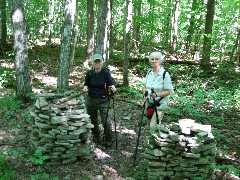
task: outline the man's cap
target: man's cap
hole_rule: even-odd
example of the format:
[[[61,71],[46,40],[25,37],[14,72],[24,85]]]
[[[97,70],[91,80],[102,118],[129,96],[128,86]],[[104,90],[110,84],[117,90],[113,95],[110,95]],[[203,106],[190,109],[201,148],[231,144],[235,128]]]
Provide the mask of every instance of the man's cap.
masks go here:
[[[102,55],[98,54],[94,54],[92,57],[92,61],[100,60],[103,61]]]

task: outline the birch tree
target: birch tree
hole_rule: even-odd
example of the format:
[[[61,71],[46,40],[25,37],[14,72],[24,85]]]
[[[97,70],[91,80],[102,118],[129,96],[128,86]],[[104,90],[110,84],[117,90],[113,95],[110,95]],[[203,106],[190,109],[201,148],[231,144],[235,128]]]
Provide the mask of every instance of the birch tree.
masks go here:
[[[61,42],[60,57],[58,73],[58,91],[61,92],[68,90],[69,86],[69,62],[70,54],[71,50],[70,49],[71,45],[72,33],[74,18],[75,11],[76,5],[76,0],[66,0],[65,4],[64,15],[64,21],[62,33]]]
[[[28,101],[27,97],[28,93],[32,93],[32,89],[30,81],[29,61],[28,58],[27,39],[24,12],[24,5],[23,0],[13,0],[12,3],[12,22],[13,28],[14,48],[14,53],[16,73],[16,94],[19,99],[23,102]]]
[[[129,55],[130,39],[130,33],[132,22],[132,0],[126,0],[127,3],[126,4],[127,8],[126,19],[125,37],[124,39],[124,57],[123,74],[123,86],[127,86],[129,85],[128,74],[129,61],[128,59]]]
[[[179,9],[180,4],[180,0],[176,0],[174,4],[172,16],[172,21],[171,36],[170,40],[171,40],[170,44],[171,48],[171,51],[174,52],[175,52],[177,43],[178,27],[178,18],[180,14]]]
[[[87,0],[87,60],[90,60],[90,58],[93,54],[94,48],[94,0]]]
[[[94,53],[102,54],[105,61],[107,61],[108,60],[109,46],[110,25],[111,17],[110,4],[110,0],[99,0],[98,9],[97,27],[96,34],[96,41]]]

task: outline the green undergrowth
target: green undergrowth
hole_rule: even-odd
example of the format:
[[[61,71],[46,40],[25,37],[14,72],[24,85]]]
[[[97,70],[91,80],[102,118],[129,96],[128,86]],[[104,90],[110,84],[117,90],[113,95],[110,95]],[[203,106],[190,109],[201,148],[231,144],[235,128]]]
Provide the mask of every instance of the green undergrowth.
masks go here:
[[[2,67],[0,65],[0,88],[12,88],[16,86],[15,78],[15,74],[14,70],[10,68]]]
[[[170,101],[170,107],[166,112],[165,118],[167,122],[172,122],[186,118],[195,120],[198,123],[212,125],[212,132],[217,142],[217,155],[224,156],[234,152],[239,157],[240,150],[238,139],[234,136],[239,136],[239,131],[237,127],[239,127],[240,101],[240,83],[239,68],[232,65],[234,63],[225,62],[213,68],[213,72],[210,75],[201,70],[200,67],[193,67],[178,65],[172,65],[166,64],[165,68],[171,75],[175,92]],[[239,167],[227,164],[217,164],[214,169],[218,170],[227,169],[230,174],[235,174],[239,173]],[[137,170],[136,177],[141,173],[142,169]],[[146,68],[142,66],[142,70],[146,70]],[[138,176],[140,177],[135,179],[141,179],[142,176]],[[142,94],[140,90],[138,94]]]
[[[14,180],[16,178],[16,174],[12,165],[7,161],[5,156],[1,150],[0,153],[0,180],[6,180],[4,179]]]
[[[1,123],[6,125],[5,126],[5,127],[9,127],[12,129],[19,129],[24,128],[30,123],[31,119],[28,109],[26,109],[22,108],[21,103],[19,100],[18,101],[14,95],[8,95],[10,96],[5,96],[1,98],[0,99],[0,107]]]

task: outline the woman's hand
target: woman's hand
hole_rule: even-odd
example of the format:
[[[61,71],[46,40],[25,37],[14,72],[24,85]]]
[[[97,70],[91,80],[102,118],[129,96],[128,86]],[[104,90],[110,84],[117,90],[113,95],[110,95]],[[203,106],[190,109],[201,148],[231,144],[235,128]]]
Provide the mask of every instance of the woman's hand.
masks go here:
[[[88,86],[84,86],[83,91],[83,92],[87,93],[85,92],[88,92]]]
[[[112,88],[111,89],[114,94],[116,91],[116,87],[113,85],[108,87]]]
[[[157,94],[158,93],[155,92],[151,93],[151,97],[154,98],[158,97],[157,96]]]

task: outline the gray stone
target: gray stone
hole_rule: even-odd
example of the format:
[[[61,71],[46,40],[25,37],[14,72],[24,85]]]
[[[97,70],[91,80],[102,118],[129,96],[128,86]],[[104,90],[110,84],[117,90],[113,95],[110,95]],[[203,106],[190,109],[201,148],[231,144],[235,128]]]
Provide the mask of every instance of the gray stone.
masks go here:
[[[190,158],[199,159],[201,155],[200,154],[188,153],[183,153],[184,156]]]
[[[153,152],[154,156],[161,157],[159,156],[164,156],[165,154],[161,151],[158,149],[154,149]]]
[[[81,121],[74,122],[68,121],[68,124],[72,126],[80,127],[84,125],[86,123],[84,122],[79,122]]]
[[[62,160],[62,163],[65,164],[70,164],[76,161],[78,159],[75,157],[71,159],[68,159]]]
[[[35,125],[40,128],[47,129],[55,128],[55,126],[53,125],[43,123],[37,122],[35,122]]]
[[[66,116],[53,116],[55,117],[51,117],[51,123],[54,124],[66,124],[69,118]]]
[[[35,107],[39,109],[44,107],[48,106],[48,102],[44,99],[46,98],[41,97],[37,99],[35,105]]]
[[[166,165],[166,162],[159,162],[149,161],[148,164],[149,166],[158,167],[164,167],[165,169]]]

